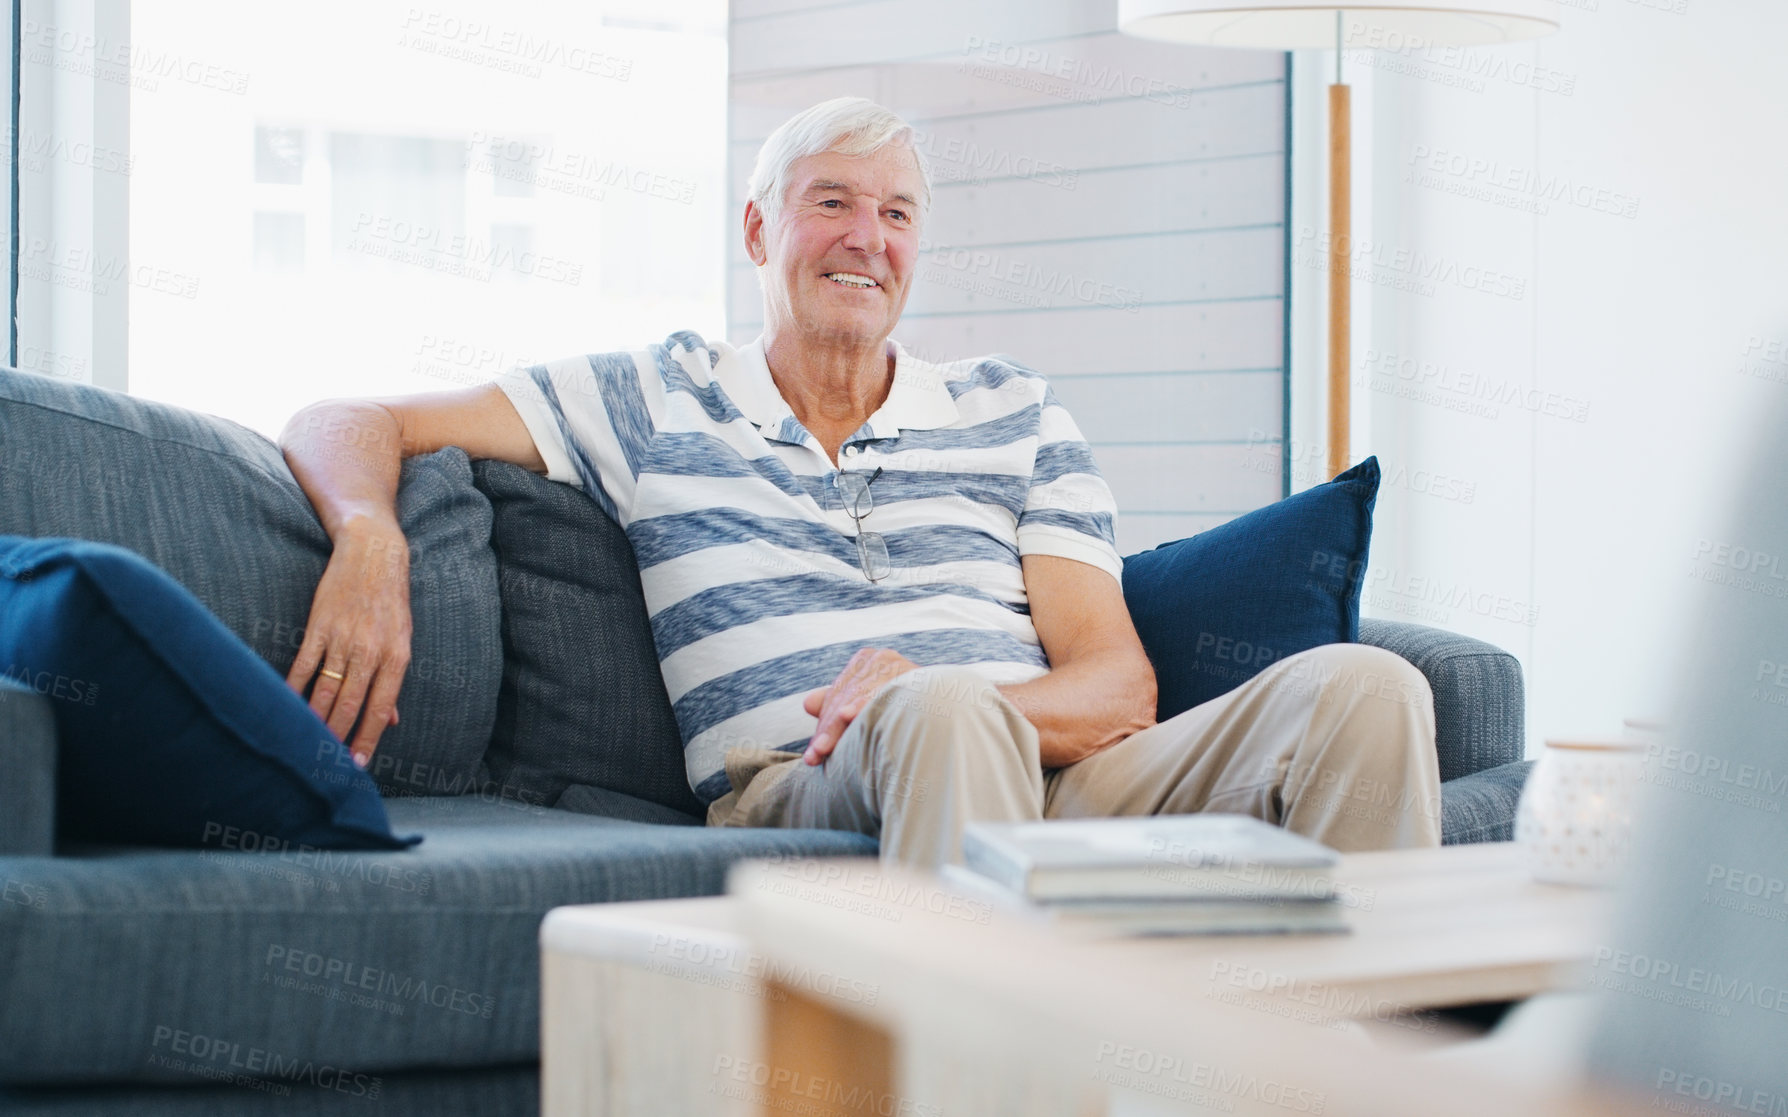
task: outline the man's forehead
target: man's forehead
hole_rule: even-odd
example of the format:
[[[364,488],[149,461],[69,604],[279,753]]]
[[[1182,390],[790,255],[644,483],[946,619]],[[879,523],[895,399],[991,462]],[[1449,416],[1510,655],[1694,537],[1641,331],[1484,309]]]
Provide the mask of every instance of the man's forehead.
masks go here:
[[[915,201],[923,185],[913,155],[903,149],[884,148],[867,156],[849,156],[835,151],[804,157],[796,163],[792,186],[795,191],[802,193],[840,192],[854,195],[867,194]],[[905,154],[905,161],[878,157],[895,149]]]

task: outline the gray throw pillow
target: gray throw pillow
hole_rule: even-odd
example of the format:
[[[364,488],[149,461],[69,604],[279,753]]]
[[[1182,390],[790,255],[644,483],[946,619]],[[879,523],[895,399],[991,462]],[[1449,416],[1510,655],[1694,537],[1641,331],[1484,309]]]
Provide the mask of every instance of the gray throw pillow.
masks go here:
[[[172,575],[283,676],[298,652],[314,592],[330,553],[330,542],[274,443],[227,420],[88,386],[0,368],[0,534],[73,537],[117,544],[137,552]],[[490,505],[474,487],[465,453],[453,448],[404,463],[398,512],[411,547],[412,659],[398,703],[402,722],[384,733],[370,771],[386,795],[460,794],[474,789],[495,715],[502,665]]]
[[[579,787],[619,792],[700,817],[706,810],[688,786],[682,743],[658,664],[633,550],[623,531],[585,493],[503,462],[475,462],[474,481],[489,499],[495,520],[491,539],[499,565],[505,669],[496,724],[486,758],[488,779],[506,799],[607,813],[602,796],[579,793]]]

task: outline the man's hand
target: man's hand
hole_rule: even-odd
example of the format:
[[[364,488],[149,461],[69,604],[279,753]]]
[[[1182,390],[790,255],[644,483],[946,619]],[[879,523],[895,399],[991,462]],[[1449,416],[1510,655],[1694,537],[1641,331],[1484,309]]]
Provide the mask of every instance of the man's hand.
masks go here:
[[[343,742],[358,719],[360,729],[350,748],[358,764],[367,764],[385,728],[398,722],[396,701],[410,657],[409,552],[395,513],[402,458],[459,445],[471,458],[509,461],[539,473],[547,469],[520,415],[497,384],[386,400],[343,400],[310,405],[292,418],[279,440],[287,462],[335,547],[315,595],[303,643],[286,681],[302,695],[310,687],[310,705]]]
[[[310,686],[309,705],[344,743],[358,718],[360,729],[349,748],[357,764],[365,768],[385,728],[398,722],[396,702],[410,658],[412,627],[409,599],[409,550],[401,531],[394,526],[342,531],[316,592],[302,645],[286,681],[301,694]]]
[[[916,669],[920,666],[891,649],[863,648],[855,654],[832,685],[810,691],[804,699],[804,709],[819,719],[817,730],[804,753],[803,760],[808,765],[821,765],[831,753],[850,724],[862,710],[877,689],[901,675]]]

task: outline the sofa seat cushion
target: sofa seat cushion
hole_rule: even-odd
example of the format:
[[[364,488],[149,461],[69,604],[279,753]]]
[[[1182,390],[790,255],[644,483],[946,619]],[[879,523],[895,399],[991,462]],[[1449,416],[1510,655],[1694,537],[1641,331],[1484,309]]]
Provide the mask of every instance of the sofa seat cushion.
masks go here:
[[[377,1117],[540,1117],[540,1070],[536,1064],[466,1070],[443,1069],[353,1077],[340,1082],[326,1076],[298,1074],[298,1081],[261,1084],[221,1076],[202,1079],[195,1073],[193,1086],[0,1087],[0,1112],[10,1117]]]
[[[227,420],[94,387],[0,368],[0,534],[69,537],[116,544],[137,552],[174,577],[284,677],[300,649],[314,592],[331,552],[331,543],[275,444]],[[473,486],[470,463],[462,451],[451,448],[404,462],[398,495],[398,519],[409,541],[412,656],[399,699],[401,722],[384,733],[369,770],[386,794],[460,794],[475,786],[495,715],[502,660],[489,501]],[[361,439],[349,430],[319,431],[335,453],[359,454]]]
[[[130,1081],[191,1084],[190,1053],[202,1049],[210,1060],[311,1061],[357,1074],[436,1066],[465,1068],[531,1061],[538,1057],[538,926],[548,909],[568,904],[720,894],[728,864],[745,857],[874,855],[874,841],[848,832],[655,825],[524,805],[495,796],[398,799],[387,803],[392,825],[426,838],[414,851],[258,854],[93,848],[58,857],[0,857],[0,875],[31,903],[0,903],[0,988],[0,1084]]]

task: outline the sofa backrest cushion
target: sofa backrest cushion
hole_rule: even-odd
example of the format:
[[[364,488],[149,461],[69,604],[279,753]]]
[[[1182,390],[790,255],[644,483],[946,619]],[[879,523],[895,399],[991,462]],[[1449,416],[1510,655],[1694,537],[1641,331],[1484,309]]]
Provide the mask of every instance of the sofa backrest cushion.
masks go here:
[[[57,827],[63,840],[136,843],[231,850],[392,849],[414,843],[394,838],[377,788],[301,696],[179,584],[129,549],[77,540],[0,536],[0,672],[48,697],[57,727]]]
[[[1380,469],[1373,456],[1326,483],[1254,511],[1205,532],[1125,558],[1122,584],[1127,606],[1157,675],[1157,720],[1162,721],[1239,686],[1274,661],[1323,644],[1358,642],[1360,595],[1368,557]]]
[[[331,550],[330,542],[278,450],[268,439],[226,420],[85,385],[0,368],[0,534],[70,537],[117,544],[141,554],[181,583],[283,677],[298,652],[314,592]],[[458,794],[472,789],[495,716],[502,656],[489,504],[471,483],[471,468],[463,452],[451,449],[404,463],[397,510],[411,547],[412,658],[398,703],[401,721],[383,734],[369,770],[386,794]]]
[[[486,758],[487,778],[506,798],[577,808],[591,798],[567,793],[581,787],[617,791],[699,817],[705,811],[688,786],[681,739],[660,672],[633,551],[623,531],[583,492],[506,463],[482,461],[472,467],[476,483],[490,501],[494,518],[492,542],[499,566],[504,664],[496,724]]]

